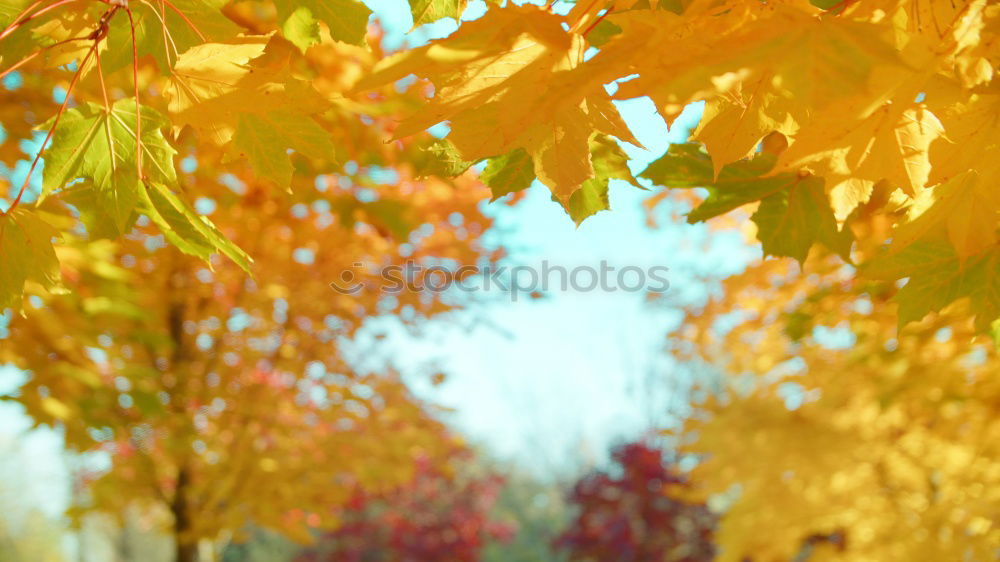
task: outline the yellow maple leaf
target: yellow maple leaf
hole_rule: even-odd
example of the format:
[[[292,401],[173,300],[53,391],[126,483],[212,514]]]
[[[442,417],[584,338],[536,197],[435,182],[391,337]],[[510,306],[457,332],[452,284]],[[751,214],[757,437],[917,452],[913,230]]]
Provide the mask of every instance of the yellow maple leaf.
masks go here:
[[[250,73],[249,62],[263,54],[268,37],[245,37],[229,43],[206,43],[193,47],[181,55],[174,66],[164,91],[170,113],[176,116],[177,126],[190,125],[201,127],[213,122],[217,115],[205,115],[204,102],[237,91],[239,82]],[[223,137],[222,131],[215,131]],[[219,138],[223,143],[227,138]]]
[[[932,183],[943,182],[968,170],[977,168],[985,162],[994,162],[996,151],[1000,145],[1000,85],[994,85],[981,92],[975,92],[969,95],[952,82],[935,82],[927,94],[929,102],[940,98],[957,100],[938,111],[944,130],[944,135],[931,146],[930,153],[934,165],[929,178]]]
[[[737,84],[731,92],[727,92],[707,103],[699,127],[693,132],[693,137],[704,144],[707,151],[711,154],[716,177],[724,165],[746,157],[753,153],[761,139],[770,132],[778,131],[786,136],[794,135],[798,127],[791,115],[791,100],[767,87],[772,75],[764,73],[744,89],[743,84]]]
[[[828,110],[796,135],[793,143],[781,156],[775,169],[784,170],[806,169],[826,179],[828,189],[835,195],[833,202],[838,218],[843,219],[859,204],[867,201],[875,184],[881,180],[887,180],[891,186],[901,188],[907,195],[914,196],[926,186],[931,167],[928,152],[931,143],[942,134],[942,125],[935,115],[925,107],[918,104],[887,103],[866,117],[854,118],[850,108]]]
[[[995,164],[981,174],[974,170],[970,170],[924,193],[916,203],[916,209],[921,210],[912,220],[896,228],[890,250],[899,251],[921,239],[934,235],[936,231],[943,227],[958,256],[964,258],[977,254],[996,244],[998,240],[997,227],[1000,216],[1000,197],[997,193],[995,179],[1000,176],[1000,167]]]
[[[391,57],[376,66],[374,73],[359,84],[358,89],[367,89],[414,74],[431,79],[436,88],[435,96],[421,111],[402,122],[394,134],[397,138],[414,134],[442,121],[449,120],[452,131],[449,139],[465,160],[473,161],[523,148],[532,156],[538,177],[564,202],[594,173],[589,158],[588,142],[595,130],[618,135],[625,140],[634,141],[607,95],[599,85],[580,90],[560,82],[557,77],[581,64],[586,43],[582,35],[565,31],[561,26],[563,18],[534,6],[511,6],[489,11],[483,18],[465,24],[452,36],[423,47]]]

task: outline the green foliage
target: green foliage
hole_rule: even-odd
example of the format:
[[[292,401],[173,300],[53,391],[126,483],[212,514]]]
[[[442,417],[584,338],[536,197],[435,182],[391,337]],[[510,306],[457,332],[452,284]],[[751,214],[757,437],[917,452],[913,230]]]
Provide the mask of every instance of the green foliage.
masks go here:
[[[580,189],[571,196],[566,208],[567,212],[577,225],[581,224],[585,219],[600,211],[610,209],[608,194],[610,180],[617,179],[630,182],[637,187],[641,187],[631,173],[628,167],[628,157],[613,138],[606,135],[597,135],[590,140],[591,159],[594,169],[595,177],[584,182]]]
[[[0,256],[3,256],[3,266],[0,270],[0,308],[11,307],[20,308],[20,297],[23,284],[28,280],[33,281],[50,290],[58,286],[60,277],[59,264],[52,245],[53,239],[58,236],[58,232],[34,213],[19,208],[12,212],[0,217]]]
[[[319,159],[333,159],[335,149],[327,132],[308,117],[291,111],[283,112],[275,111],[263,115],[250,113],[240,115],[233,141],[234,147],[246,156],[258,175],[272,180],[282,187],[290,185],[293,172],[291,160],[286,150],[289,148],[307,156]]]
[[[446,17],[450,18],[459,19],[467,4],[467,0],[409,0],[409,2],[412,14],[414,27],[433,22]]]
[[[299,2],[293,2],[289,0],[275,0],[280,20],[286,24],[289,19],[293,17],[304,19],[301,9],[306,7],[315,19],[324,23],[333,39],[356,45],[364,45],[368,20],[371,14],[371,10],[358,0],[307,0]],[[293,27],[300,24],[292,23]]]
[[[183,252],[207,260],[214,252],[221,252],[244,270],[249,273],[252,260],[248,255],[220,232],[208,218],[197,214],[177,195],[164,185],[152,182],[140,190],[140,208],[161,230],[168,239]]]
[[[530,186],[534,178],[534,165],[529,154],[521,148],[504,155],[489,159],[486,167],[480,176],[480,180],[491,189],[493,201],[508,194],[523,190]]]
[[[118,101],[108,110],[96,104],[88,103],[67,111],[62,117],[47,151],[43,179],[43,196],[81,179],[89,179],[94,190],[93,197],[102,214],[112,219],[112,225],[119,234],[123,233],[139,198],[140,178],[137,168],[136,117],[136,101],[130,98]],[[177,181],[173,158],[176,151],[163,136],[162,129],[169,125],[168,121],[156,111],[141,106],[141,142],[143,173],[150,181],[172,184]],[[42,127],[53,126],[52,120]]]

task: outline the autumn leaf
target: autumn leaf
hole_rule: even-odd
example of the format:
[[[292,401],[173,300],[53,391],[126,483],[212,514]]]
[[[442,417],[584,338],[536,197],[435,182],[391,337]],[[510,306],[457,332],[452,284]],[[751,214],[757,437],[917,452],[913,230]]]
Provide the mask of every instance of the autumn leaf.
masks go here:
[[[479,179],[491,189],[493,201],[505,195],[526,189],[535,180],[534,164],[529,154],[523,149],[517,149],[507,154],[489,159]]]
[[[15,21],[14,20],[29,4],[31,0],[10,0],[0,4],[0,28],[4,28]]]
[[[138,216],[134,208],[123,224],[119,224],[115,207],[104,204],[104,194],[91,183],[85,182],[82,184],[74,185],[60,192],[59,199],[76,208],[90,238],[95,239],[114,239],[131,229]]]
[[[47,150],[42,184],[43,196],[65,187],[79,179],[89,179],[93,184],[96,200],[104,209],[118,233],[122,233],[136,205],[139,195],[139,173],[136,169],[136,104],[134,99],[118,100],[109,110],[96,104],[88,103],[67,111],[58,123],[51,145]],[[142,134],[143,175],[157,182],[176,182],[173,158],[175,151],[165,139],[161,129],[169,125],[167,120],[153,109],[140,106]]]
[[[1000,215],[1000,199],[994,185],[987,184],[977,171],[969,170],[926,192],[914,202],[914,208],[920,210],[910,220],[898,226],[894,233],[890,251],[897,252],[920,240],[932,238],[941,231],[945,231],[957,255],[963,259],[980,253],[995,245],[998,241],[997,230]],[[995,168],[995,164],[984,169]]]
[[[773,155],[763,155],[754,159],[737,162],[723,167],[718,175],[718,179],[714,179],[714,169],[711,158],[696,144],[674,144],[664,156],[650,164],[640,175],[659,185],[672,188],[707,188],[708,196],[700,205],[688,214],[688,223],[701,222],[786,189],[796,181],[792,175],[766,176],[773,166],[775,161]]]
[[[417,171],[418,177],[426,177],[432,175],[448,178],[457,176],[463,173],[472,166],[472,162],[464,160],[452,144],[444,139],[437,139],[422,150],[428,156],[424,162],[419,163]]]
[[[458,20],[464,11],[467,3],[466,0],[409,0],[410,8],[412,14],[414,27],[433,22],[443,18],[449,17]]]
[[[632,175],[628,167],[628,157],[618,145],[615,140],[605,135],[596,135],[590,142],[591,157],[595,171],[595,177],[588,180],[571,196],[566,208],[570,216],[578,226],[587,218],[601,211],[611,209],[608,195],[610,180],[615,179],[626,181],[637,187],[641,188],[637,181]]]
[[[179,55],[198,45],[208,42],[219,42],[235,38],[240,31],[239,27],[222,12],[227,0],[153,0],[149,2],[139,2],[132,8],[136,29],[136,50],[155,59],[159,71],[165,75],[169,74]],[[129,19],[123,16],[111,19],[106,52],[100,57],[104,72],[110,73],[132,64],[132,37]]]
[[[533,158],[536,176],[564,203],[594,172],[587,145],[597,124],[608,134],[625,134],[623,125],[603,88],[568,92],[568,96],[555,96],[544,86],[554,74],[573,68],[582,55],[584,44],[582,37],[561,30],[559,17],[533,6],[512,7],[491,10],[482,18],[465,24],[453,35],[424,47],[395,55],[378,64],[373,74],[357,84],[360,90],[397,80],[411,74],[429,78],[436,86],[435,96],[425,108],[402,123],[396,133],[397,138],[413,134],[444,120],[450,120],[451,132],[448,138],[466,160],[472,161],[508,153],[521,147]]]
[[[293,11],[283,23],[281,28],[283,36],[297,47],[303,53],[310,47],[321,42],[321,30],[319,22],[313,15],[308,7],[302,6]]]
[[[875,279],[894,281],[904,278],[909,279],[894,298],[899,304],[899,327],[921,319],[929,313],[939,311],[956,300],[966,297],[970,298],[978,329],[986,332],[994,320],[1000,317],[1000,253],[995,247],[964,260],[947,241],[926,241],[913,244],[895,254],[879,256],[864,265],[861,270],[864,275]]]
[[[853,236],[850,230],[839,228],[828,200],[823,180],[813,176],[789,178],[789,186],[761,200],[760,206],[751,218],[758,228],[757,236],[766,255],[785,256],[791,257],[803,264],[813,244],[821,243],[849,262]]]
[[[288,152],[292,150],[311,158],[334,161],[336,151],[329,134],[310,116],[326,103],[305,83],[293,80],[283,83],[271,81],[277,77],[272,68],[253,69],[250,62],[263,55],[268,38],[259,36],[245,38],[225,44],[207,43],[191,49],[180,57],[166,93],[170,101],[169,107],[178,124],[187,125],[202,131],[221,146],[230,143],[239,156],[246,156],[258,175],[286,188],[290,184],[293,168]]]
[[[290,111],[276,111],[265,114],[246,113],[240,116],[233,139],[233,147],[246,156],[259,176],[272,180],[282,187],[290,184],[293,169],[287,149],[291,149],[310,157],[318,159],[335,159],[335,148],[325,130],[309,117]]]
[[[994,85],[968,95],[953,84],[933,83],[929,93],[948,102],[938,112],[945,132],[929,147],[932,166],[929,181],[933,183],[944,182],[970,169],[976,169],[984,163],[990,163],[995,150],[1000,144],[1000,91]],[[988,183],[995,183],[998,177],[994,175],[984,179]]]
[[[764,136],[775,131],[790,135],[796,133],[797,126],[790,112],[792,101],[769,88],[769,84],[773,77],[770,73],[765,73],[754,82],[747,85],[737,84],[732,90],[708,102],[698,127],[692,134],[693,138],[703,143],[711,157],[717,175],[724,165],[751,156]]]
[[[752,159],[735,162],[722,167],[717,180],[713,178],[715,171],[710,157],[695,144],[671,145],[667,154],[651,164],[640,175],[666,187],[683,188],[701,187],[708,190],[708,197],[697,207],[688,214],[688,223],[701,222],[753,202],[760,201],[760,205],[751,218],[758,225],[758,237],[762,243],[765,254],[792,257],[803,263],[813,243],[821,243],[849,260],[852,237],[849,230],[839,228],[830,205],[822,179],[805,174],[787,173],[768,175],[777,160],[773,154],[762,154]]]
[[[897,103],[887,103],[862,120],[856,121],[830,111],[821,122],[812,124],[808,129],[796,137],[794,142],[781,156],[778,168],[792,170],[805,169],[827,179],[840,217],[846,217],[857,205],[866,201],[875,183],[884,180],[913,197],[925,188],[931,168],[928,152],[930,146],[943,132],[942,126],[935,115],[925,107],[910,107]]]
[[[276,0],[275,4],[278,10],[279,18],[284,25],[288,25],[288,20],[293,17],[303,18],[302,8],[309,10],[312,17],[326,24],[331,37],[336,40],[356,45],[363,45],[367,29],[367,24],[371,11],[361,2],[357,0],[309,0],[297,2],[291,2],[287,0]]]
[[[52,240],[60,235],[57,231],[29,210],[16,209],[0,217],[0,253],[3,257],[3,266],[0,270],[0,309],[11,307],[19,310],[24,283],[28,281],[34,281],[46,289],[54,289],[60,285],[60,270],[58,261],[53,248]]]
[[[196,108],[200,103],[236,91],[240,80],[250,73],[249,61],[263,54],[267,41],[267,37],[249,37],[228,43],[204,43],[191,48],[180,56],[174,66],[164,94],[169,99],[168,108],[171,114],[183,114]],[[197,116],[189,119],[204,118],[208,116]]]
[[[167,187],[158,183],[152,183],[139,190],[140,210],[156,224],[167,239],[185,253],[207,260],[214,253],[219,252],[228,257],[242,269],[249,273],[252,258],[230,241],[205,217],[198,215]]]

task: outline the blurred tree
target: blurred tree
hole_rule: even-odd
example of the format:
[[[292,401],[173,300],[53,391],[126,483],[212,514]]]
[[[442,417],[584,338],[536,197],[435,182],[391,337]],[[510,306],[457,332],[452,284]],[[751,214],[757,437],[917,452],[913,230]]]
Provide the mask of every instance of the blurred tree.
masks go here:
[[[48,518],[41,512],[37,510],[32,510],[17,524],[13,524],[4,517],[0,517],[0,560],[7,562],[67,562],[62,543],[60,539],[64,530],[59,523]]]
[[[892,297],[902,290],[895,283],[860,282],[853,270],[829,256],[814,255],[803,268],[774,260],[759,262],[724,283],[726,297],[691,310],[668,341],[679,359],[710,364],[725,374],[724,392],[705,402],[686,424],[682,451],[703,458],[692,472],[689,497],[695,501],[728,494],[732,503],[722,516],[716,536],[722,562],[744,559],[811,560],[995,560],[1000,541],[1000,439],[998,358],[992,341],[978,334],[965,302],[900,329]],[[859,217],[861,253],[877,251],[877,242],[890,224],[876,213]]]
[[[707,562],[714,558],[715,551],[712,541],[715,518],[705,505],[686,503],[673,497],[689,485],[688,480],[677,472],[676,468],[665,462],[662,451],[642,442],[623,444],[613,451],[614,473],[597,471],[583,477],[573,488],[569,499],[579,511],[566,530],[557,539],[556,546],[567,551],[571,560],[594,561],[616,560],[627,562]]]
[[[296,562],[385,562],[396,561],[419,562],[474,562],[480,560],[483,547],[490,541],[507,541],[516,530],[509,524],[494,519],[493,508],[504,482],[503,478],[495,474],[482,474],[473,466],[468,466],[473,453],[466,449],[455,449],[451,454],[452,463],[459,463],[455,472],[421,461],[412,480],[401,486],[383,493],[374,493],[358,490],[347,505],[336,513],[342,524],[338,529],[321,537],[317,545],[296,558]]]
[[[559,481],[554,479],[556,475],[549,473],[540,476],[527,468],[507,463],[502,463],[493,468],[504,475],[504,482],[492,511],[497,519],[512,525],[514,532],[506,540],[488,542],[482,553],[482,562],[557,562],[566,559],[565,553],[553,549],[553,542],[569,520],[569,512],[564,495],[564,488]]]
[[[259,528],[247,532],[247,539],[237,543],[233,542],[226,545],[220,558],[221,562],[291,562],[302,549],[302,546],[291,541],[279,533]]]
[[[46,159],[45,173],[72,168],[84,178],[36,204],[31,211],[64,231],[57,255],[64,291],[46,291],[41,284],[28,284],[25,315],[14,317],[0,346],[0,359],[26,370],[29,379],[13,397],[36,422],[61,426],[70,449],[106,455],[111,467],[92,472],[75,513],[94,508],[124,516],[136,505],[175,537],[177,561],[192,562],[209,543],[237,540],[250,524],[280,531],[295,540],[310,541],[311,529],[335,526],[334,508],[359,490],[384,491],[410,479],[417,460],[430,466],[453,445],[430,409],[413,397],[395,372],[357,373],[345,362],[340,345],[372,316],[391,313],[411,325],[463,302],[461,293],[421,290],[423,275],[410,266],[482,263],[500,254],[479,242],[491,223],[477,206],[489,192],[470,176],[442,180],[426,167],[435,139],[427,135],[389,143],[400,110],[423,98],[419,87],[351,96],[350,86],[373,65],[378,53],[323,37],[306,52],[274,34],[273,13],[243,2],[218,22],[229,40],[167,55],[173,65],[165,67],[154,57],[140,59],[136,75],[146,103],[174,119],[174,129],[151,113],[144,121],[146,175],[153,178],[165,157],[176,180],[168,187],[152,183],[139,187],[139,208],[110,200],[102,173],[85,173],[93,155],[76,158],[70,132],[57,133]],[[75,103],[63,119],[91,131],[109,129],[112,156],[135,146],[116,137],[118,125],[131,123],[127,107],[103,108],[103,97],[123,95],[105,85],[133,75],[127,64],[117,70],[97,65],[73,90]],[[3,107],[19,107],[12,131],[22,131],[53,111],[51,89],[64,71],[42,64],[15,90],[4,90]],[[274,121],[246,130],[240,120],[260,118]],[[159,13],[143,4],[134,8],[149,22]],[[204,66],[222,53],[241,62]],[[237,23],[259,35],[236,39]],[[95,7],[86,4],[79,15],[85,27]],[[363,102],[373,116],[359,117],[355,107]],[[170,149],[163,148],[162,134],[170,135]],[[102,65],[113,65],[110,55],[101,54]],[[395,276],[382,274],[390,265],[398,268]],[[134,162],[111,160],[125,170]],[[94,126],[91,113],[108,122]]]

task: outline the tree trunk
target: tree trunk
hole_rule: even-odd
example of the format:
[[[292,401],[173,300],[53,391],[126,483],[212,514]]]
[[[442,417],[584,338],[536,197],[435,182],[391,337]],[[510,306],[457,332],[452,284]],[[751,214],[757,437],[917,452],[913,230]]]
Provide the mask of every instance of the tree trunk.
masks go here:
[[[198,562],[198,547],[197,543],[193,543],[181,542],[178,538],[176,546],[175,562]]]
[[[174,518],[175,562],[198,562],[198,544],[190,535],[191,525],[189,509],[186,494],[189,481],[189,475],[186,467],[182,467],[178,472],[174,498],[171,508]]]

